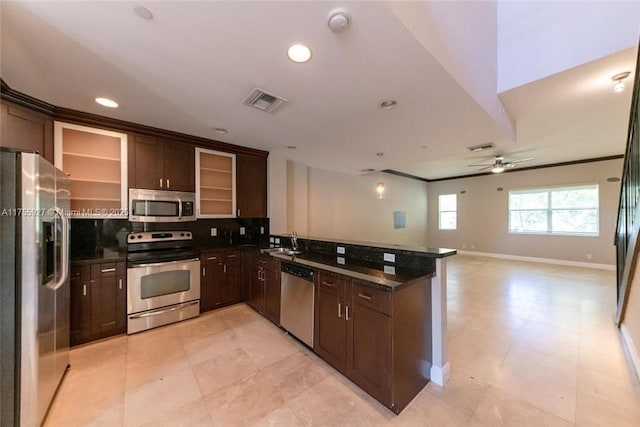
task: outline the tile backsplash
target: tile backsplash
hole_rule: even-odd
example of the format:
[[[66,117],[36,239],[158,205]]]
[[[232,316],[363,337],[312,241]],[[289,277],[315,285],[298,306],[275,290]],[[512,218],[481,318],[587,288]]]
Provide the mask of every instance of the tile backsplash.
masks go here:
[[[106,248],[126,248],[126,237],[129,232],[146,231],[188,230],[193,233],[195,246],[203,248],[208,247],[224,247],[247,244],[268,246],[269,228],[269,218],[231,218],[229,219],[204,219],[188,222],[164,223],[152,223],[130,222],[125,219],[72,219],[70,244],[71,258],[77,258],[102,252]],[[215,237],[211,235],[211,228],[215,228],[217,232]]]

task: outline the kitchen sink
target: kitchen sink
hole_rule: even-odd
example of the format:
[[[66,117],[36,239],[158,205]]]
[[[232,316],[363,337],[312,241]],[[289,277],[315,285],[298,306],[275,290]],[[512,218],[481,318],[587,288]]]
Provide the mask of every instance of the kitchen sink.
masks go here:
[[[303,251],[299,250],[295,250],[288,248],[263,248],[265,249],[260,249],[261,253],[265,253],[269,254],[274,253],[280,253],[286,255],[298,255],[303,253]]]

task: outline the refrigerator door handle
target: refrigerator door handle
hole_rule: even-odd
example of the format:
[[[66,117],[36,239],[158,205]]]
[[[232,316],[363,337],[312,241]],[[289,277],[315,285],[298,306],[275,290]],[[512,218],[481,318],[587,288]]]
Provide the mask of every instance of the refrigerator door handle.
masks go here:
[[[67,281],[69,272],[69,220],[62,209],[57,207],[54,208],[55,214],[59,216],[61,220],[62,228],[62,255],[61,259],[62,269],[62,273],[59,280],[49,287],[53,290],[56,290],[62,286]]]

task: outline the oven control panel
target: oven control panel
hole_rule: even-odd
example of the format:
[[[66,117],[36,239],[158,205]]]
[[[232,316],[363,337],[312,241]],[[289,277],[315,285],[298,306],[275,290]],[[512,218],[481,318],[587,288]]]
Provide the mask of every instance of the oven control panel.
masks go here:
[[[136,243],[165,242],[166,241],[188,241],[193,239],[192,233],[189,231],[156,231],[152,232],[135,232],[127,234],[127,242],[131,244]]]

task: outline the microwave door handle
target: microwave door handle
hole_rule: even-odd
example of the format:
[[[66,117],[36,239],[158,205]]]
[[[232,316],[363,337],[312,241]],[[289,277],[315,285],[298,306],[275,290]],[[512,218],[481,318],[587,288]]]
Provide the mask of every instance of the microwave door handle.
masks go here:
[[[64,285],[68,278],[69,268],[69,220],[62,209],[55,207],[54,210],[55,215],[59,216],[61,221],[62,229],[62,255],[61,259],[62,269],[62,273],[59,280],[58,280],[52,285],[47,285],[50,289],[55,290],[59,288]]]

